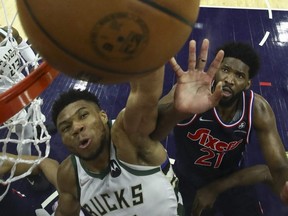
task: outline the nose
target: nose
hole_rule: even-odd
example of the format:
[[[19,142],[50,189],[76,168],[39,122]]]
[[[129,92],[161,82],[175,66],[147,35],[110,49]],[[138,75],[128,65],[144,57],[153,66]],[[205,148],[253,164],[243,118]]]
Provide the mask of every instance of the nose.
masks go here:
[[[82,123],[78,121],[74,121],[73,124],[72,129],[73,127],[73,132],[72,130],[73,135],[77,135],[84,130],[84,126],[83,123]]]
[[[225,76],[224,82],[230,84],[234,84],[234,78],[233,73],[227,73],[226,78]]]

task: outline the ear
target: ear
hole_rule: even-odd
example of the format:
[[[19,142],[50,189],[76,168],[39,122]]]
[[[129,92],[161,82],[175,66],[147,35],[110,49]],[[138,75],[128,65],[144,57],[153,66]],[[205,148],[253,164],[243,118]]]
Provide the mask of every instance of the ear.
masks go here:
[[[248,79],[247,87],[246,85],[245,90],[248,90],[251,86],[252,82],[251,78],[249,81]]]
[[[107,115],[105,111],[101,110],[99,113],[99,114],[101,118],[103,123],[106,124],[108,121],[109,120]]]

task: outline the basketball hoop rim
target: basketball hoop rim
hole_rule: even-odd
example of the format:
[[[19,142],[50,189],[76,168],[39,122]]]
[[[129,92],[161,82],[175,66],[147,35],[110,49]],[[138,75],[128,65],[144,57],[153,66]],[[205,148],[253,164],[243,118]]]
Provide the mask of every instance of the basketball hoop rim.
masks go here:
[[[21,81],[10,88],[4,92],[0,94],[0,103],[1,111],[0,120],[0,124],[2,124],[17,113],[26,106],[28,105],[46,89],[52,82],[56,78],[59,73],[56,69],[52,68],[47,62],[43,61],[40,65]]]

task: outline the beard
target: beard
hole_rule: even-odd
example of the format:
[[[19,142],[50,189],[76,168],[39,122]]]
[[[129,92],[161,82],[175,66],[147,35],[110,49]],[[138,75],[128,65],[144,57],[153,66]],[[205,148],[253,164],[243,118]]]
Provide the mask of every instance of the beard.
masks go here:
[[[238,92],[235,96],[234,94],[231,98],[228,99],[222,98],[219,103],[220,106],[225,107],[229,107],[235,103],[236,101],[240,99],[242,95],[242,91]]]

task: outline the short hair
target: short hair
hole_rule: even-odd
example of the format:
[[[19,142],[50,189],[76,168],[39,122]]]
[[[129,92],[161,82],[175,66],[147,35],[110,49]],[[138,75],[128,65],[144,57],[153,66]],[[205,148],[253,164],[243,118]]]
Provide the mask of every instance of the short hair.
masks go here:
[[[101,108],[100,103],[98,98],[97,98],[95,94],[92,93],[87,90],[82,90],[70,89],[70,90],[59,95],[59,96],[55,101],[52,107],[52,120],[55,125],[56,126],[57,126],[56,122],[59,114],[66,106],[74,102],[81,100],[83,100],[95,103],[99,108],[100,110]]]
[[[220,47],[216,50],[216,54],[219,50],[224,50],[224,58],[227,57],[232,57],[240,60],[249,66],[249,79],[253,78],[258,72],[260,65],[259,57],[255,50],[248,44],[240,42],[229,42],[231,43],[227,43]]]

